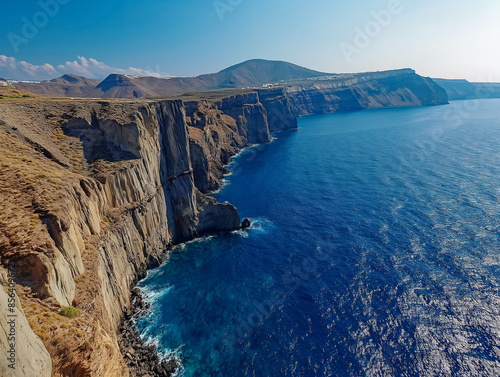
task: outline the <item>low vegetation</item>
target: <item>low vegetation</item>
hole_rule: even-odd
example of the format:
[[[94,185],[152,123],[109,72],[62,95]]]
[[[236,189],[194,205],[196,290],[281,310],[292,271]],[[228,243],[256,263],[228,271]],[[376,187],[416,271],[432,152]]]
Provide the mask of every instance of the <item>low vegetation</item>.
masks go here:
[[[20,89],[16,89],[12,87],[6,86],[0,86],[0,100],[3,99],[8,99],[29,98],[33,98],[37,96],[25,90]]]
[[[58,313],[62,316],[70,318],[76,317],[80,315],[80,310],[72,306],[68,306],[70,307],[65,307],[60,309]]]

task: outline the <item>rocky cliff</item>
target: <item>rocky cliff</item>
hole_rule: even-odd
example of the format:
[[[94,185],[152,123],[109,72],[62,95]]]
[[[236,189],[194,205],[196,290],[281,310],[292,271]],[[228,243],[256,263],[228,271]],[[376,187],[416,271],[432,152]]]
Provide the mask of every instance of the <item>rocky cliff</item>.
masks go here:
[[[224,166],[229,163],[231,157],[243,148],[252,144],[265,143],[270,141],[272,132],[285,129],[297,129],[297,119],[291,102],[284,89],[277,90],[251,91],[217,92],[198,93],[191,96],[184,96],[188,129],[189,131],[191,160],[194,172],[195,185],[202,192],[210,192],[218,189],[226,170]]]
[[[15,313],[18,317],[16,359],[18,369],[13,371],[0,362],[0,370],[14,376],[34,375],[73,376],[126,376],[130,374],[117,342],[120,322],[130,306],[130,290],[145,273],[148,267],[156,266],[168,252],[170,246],[210,232],[237,229],[240,224],[239,212],[230,204],[222,204],[205,194],[220,187],[227,162],[245,146],[270,141],[270,132],[297,127],[297,115],[380,107],[432,105],[446,102],[446,94],[431,81],[407,71],[358,76],[353,75],[337,80],[314,81],[262,90],[239,90],[198,93],[167,100],[129,100],[3,99],[0,103],[0,282],[0,298],[14,294]],[[4,313],[9,310],[8,300],[0,300],[0,309]],[[15,283],[15,294],[9,291],[9,275]],[[0,321],[5,334],[10,331],[6,321]]]
[[[130,304],[130,290],[146,272],[147,268],[158,264],[171,246],[209,232],[238,229],[240,218],[234,205],[220,203],[204,194],[218,187],[230,158],[249,144],[270,141],[268,111],[255,91],[214,99],[192,98],[158,101],[32,100],[12,100],[0,102],[0,176],[0,276],[7,276],[7,266],[16,284],[17,314],[19,318],[16,355],[17,367],[10,375],[99,376],[125,376],[130,375],[117,343],[119,325]],[[291,128],[296,127],[289,100],[276,94],[269,102],[270,114],[285,114]],[[74,306],[79,315],[71,316],[60,315],[60,309]],[[7,280],[3,277],[4,289],[0,289],[0,297],[8,292]],[[7,309],[7,300],[0,300],[2,313]],[[0,326],[7,333],[6,321],[1,321]]]
[[[435,79],[432,79],[446,91],[450,100],[480,99],[495,98],[500,98],[500,83],[476,83],[465,80],[436,79]]]
[[[286,87],[287,94],[291,101],[297,115],[315,114],[339,111],[355,111],[365,109],[397,107],[424,106],[446,104],[448,100],[446,92],[432,80],[418,75],[411,69],[348,75],[340,75],[336,78],[321,80],[313,80],[290,85]]]

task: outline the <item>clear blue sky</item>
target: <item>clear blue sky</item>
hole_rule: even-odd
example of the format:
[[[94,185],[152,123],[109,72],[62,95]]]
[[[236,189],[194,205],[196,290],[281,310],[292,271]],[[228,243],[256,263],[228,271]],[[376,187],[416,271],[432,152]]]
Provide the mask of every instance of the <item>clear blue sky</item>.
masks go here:
[[[189,76],[218,71],[231,65],[252,58],[284,60],[324,72],[358,72],[410,67],[425,76],[469,79],[475,81],[500,81],[500,52],[498,39],[500,34],[500,2],[496,0],[382,0],[358,0],[344,1],[322,0],[185,0],[181,1],[159,0],[33,0],[11,1],[3,0],[0,16],[0,77],[20,79],[44,79],[68,72],[101,78],[112,71],[141,74],[155,73],[160,75]],[[59,2],[58,12],[43,10],[40,3]],[[35,32],[23,30],[26,20],[33,22],[34,16],[39,26]],[[367,38],[357,37],[360,30],[371,33]],[[390,19],[375,14],[387,15],[391,11]]]

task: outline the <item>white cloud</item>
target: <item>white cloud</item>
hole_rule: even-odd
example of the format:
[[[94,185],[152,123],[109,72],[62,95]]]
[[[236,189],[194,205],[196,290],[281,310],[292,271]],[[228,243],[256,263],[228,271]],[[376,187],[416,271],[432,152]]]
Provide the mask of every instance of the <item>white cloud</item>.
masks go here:
[[[90,78],[97,78],[102,79],[112,73],[127,74],[132,75],[162,77],[159,73],[132,67],[126,69],[113,67],[107,65],[103,62],[97,61],[96,59],[79,56],[77,60],[72,61],[68,61],[55,67],[49,64],[35,65],[24,61],[20,61],[12,57],[8,57],[4,55],[0,55],[0,77],[17,80],[42,80],[51,79],[62,75],[68,73],[84,76]]]
[[[12,57],[8,57],[0,54],[0,76],[7,78],[11,78],[11,76],[19,76],[18,72],[21,73],[23,77],[13,77],[16,78],[22,78],[31,80],[36,79],[39,77],[49,77],[57,75],[57,71],[52,65],[48,64],[38,65],[34,65],[25,61],[19,61]]]

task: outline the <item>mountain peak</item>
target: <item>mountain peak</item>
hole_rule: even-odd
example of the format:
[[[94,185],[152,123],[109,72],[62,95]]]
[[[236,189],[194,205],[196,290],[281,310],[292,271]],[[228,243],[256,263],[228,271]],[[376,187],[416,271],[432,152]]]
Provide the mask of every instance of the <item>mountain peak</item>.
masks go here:
[[[337,74],[320,72],[283,61],[259,59],[252,59],[229,67],[217,73],[206,74],[195,77],[175,77],[169,78],[145,77],[114,73],[110,74],[102,81],[87,78],[72,74],[67,74],[55,79],[38,83],[15,83],[16,87],[27,90],[40,95],[78,97],[104,97],[123,98],[146,97],[161,97],[191,92],[197,92],[222,89],[259,88],[275,85],[289,85],[306,81],[334,77],[342,78]],[[413,72],[407,69],[398,71],[399,74],[407,74]],[[394,71],[385,73],[394,75]]]
[[[72,74],[66,74],[61,77],[61,78],[67,81],[72,83],[76,83],[85,79],[85,77],[79,76]]]
[[[85,77],[73,74],[64,74],[64,75],[58,78],[49,81],[49,82],[59,84],[63,84],[84,85],[97,85],[98,82],[99,84],[99,80],[90,79]]]
[[[282,61],[277,61],[261,59],[252,59],[232,66],[223,70],[216,74],[221,87],[230,88],[253,86],[258,86],[269,83],[276,83],[284,81],[291,81],[302,80],[317,77],[331,75],[331,74],[315,71],[290,63]]]
[[[115,86],[126,86],[133,85],[133,80],[134,78],[127,75],[115,73],[109,75],[102,81],[97,85],[98,88],[102,88],[104,90],[108,90],[110,87]]]
[[[257,59],[251,59],[240,63],[236,64],[225,69],[219,72],[219,73],[227,71],[231,71],[242,68],[253,69],[258,69],[281,68],[286,68],[290,69],[291,68],[309,71],[311,73],[315,73],[323,75],[327,74],[308,69],[289,62],[277,60]]]

